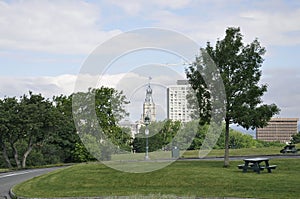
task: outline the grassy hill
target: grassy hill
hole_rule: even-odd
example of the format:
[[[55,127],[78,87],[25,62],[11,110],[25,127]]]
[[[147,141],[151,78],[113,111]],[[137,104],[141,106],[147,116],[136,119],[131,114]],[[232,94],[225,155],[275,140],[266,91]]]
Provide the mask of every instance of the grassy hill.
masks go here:
[[[44,198],[51,197],[69,197],[88,196],[92,197],[99,196],[132,196],[132,198],[141,198],[141,196],[151,196],[148,198],[176,198],[175,196],[221,197],[266,198],[298,198],[300,194],[299,183],[300,185],[300,159],[272,159],[269,163],[278,165],[277,169],[270,173],[263,171],[260,175],[253,172],[244,173],[235,166],[240,164],[244,161],[231,161],[231,168],[223,168],[223,161],[182,161],[176,162],[160,170],[148,173],[127,173],[114,170],[99,163],[80,164],[56,171],[52,173],[32,179],[16,186],[13,190],[18,196],[29,197],[40,197]]]

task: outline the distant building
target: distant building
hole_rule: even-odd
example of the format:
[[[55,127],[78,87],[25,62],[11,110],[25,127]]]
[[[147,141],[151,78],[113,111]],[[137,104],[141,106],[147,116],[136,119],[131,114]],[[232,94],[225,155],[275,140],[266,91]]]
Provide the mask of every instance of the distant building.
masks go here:
[[[191,112],[189,108],[188,109],[187,95],[191,87],[190,86],[187,80],[177,80],[177,85],[174,85],[168,86],[167,91],[167,113],[168,119],[170,119],[174,121],[177,121],[188,122],[192,120],[190,116]]]
[[[153,100],[152,93],[152,89],[150,83],[150,81],[146,89],[146,96],[143,105],[143,112],[139,121],[133,122],[131,121],[127,118],[119,122],[119,124],[121,127],[125,127],[130,129],[132,134],[131,136],[134,138],[136,134],[138,134],[141,127],[142,126],[144,126],[145,117],[148,116],[150,120],[150,122],[156,121],[156,109],[155,104]],[[151,80],[150,77],[149,80]]]
[[[145,121],[145,117],[148,116],[150,118],[150,122],[155,121],[156,121],[156,111],[155,104],[152,97],[152,89],[149,82],[148,86],[146,90],[146,95],[145,100],[143,104],[143,112],[141,120],[141,122],[143,122]]]
[[[135,138],[135,135],[139,133],[140,125],[139,121],[134,122],[134,123],[129,120],[130,119],[126,119],[121,121],[120,120],[119,125],[122,127],[129,128],[131,132],[131,137],[134,138]]]
[[[286,142],[290,142],[292,135],[298,133],[298,118],[272,118],[268,123],[267,127],[261,128],[257,128],[256,131],[256,139],[266,141],[278,141],[286,143]]]

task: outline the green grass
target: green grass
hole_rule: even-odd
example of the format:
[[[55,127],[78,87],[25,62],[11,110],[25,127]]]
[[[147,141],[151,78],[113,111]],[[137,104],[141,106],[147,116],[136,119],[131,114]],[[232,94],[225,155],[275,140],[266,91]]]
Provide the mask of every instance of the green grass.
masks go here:
[[[4,168],[0,168],[0,173],[7,172],[11,170]]]
[[[276,155],[280,154],[280,150],[284,147],[265,147],[263,148],[250,148],[234,149],[230,149],[229,153],[231,157],[232,156],[241,156],[258,155],[256,156],[263,155]],[[206,156],[209,157],[223,157],[224,155],[224,149],[214,149]],[[183,155],[182,153],[182,157],[188,158],[192,158],[200,156],[199,155],[199,151],[197,150],[192,150],[190,151],[186,151]]]
[[[255,155],[259,156],[264,155],[280,155],[280,150],[284,147],[267,147],[263,148],[250,148],[234,149],[230,149],[230,156],[244,156]],[[137,153],[135,154],[123,154],[113,155],[112,158],[113,161],[130,160],[143,160],[145,155],[144,153]],[[158,152],[153,152],[149,153],[150,159],[166,159],[171,158],[171,151],[156,151]],[[199,150],[190,150],[188,151],[182,152],[181,151],[180,156],[184,158],[198,158],[199,156]],[[207,157],[223,157],[224,155],[224,149],[215,149],[211,151],[210,151]]]
[[[300,182],[300,159],[271,159],[269,163],[278,165],[277,169],[270,173],[263,171],[260,175],[253,172],[244,173],[235,166],[244,162],[242,161],[231,161],[231,168],[223,168],[223,161],[178,161],[165,168],[153,172],[136,174],[117,171],[107,167],[99,163],[81,164],[62,169],[33,179],[18,185],[13,190],[18,196],[29,197],[54,197],[103,196],[139,196],[152,196],[149,198],[169,198],[163,195],[184,196],[213,197],[241,197],[245,198],[249,197],[264,198],[299,198],[300,192],[299,186]]]

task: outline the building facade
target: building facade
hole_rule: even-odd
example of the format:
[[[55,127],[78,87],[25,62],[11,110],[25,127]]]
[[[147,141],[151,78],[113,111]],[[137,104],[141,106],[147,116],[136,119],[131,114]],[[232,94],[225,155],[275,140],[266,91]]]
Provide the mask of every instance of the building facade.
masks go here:
[[[290,142],[292,135],[298,133],[298,118],[272,118],[268,123],[267,127],[261,128],[257,128],[256,131],[256,139],[266,141],[279,141],[284,143],[289,142]]]
[[[141,119],[141,122],[145,121],[146,116],[148,116],[150,118],[150,122],[155,121],[156,121],[156,111],[155,104],[153,100],[152,93],[152,89],[149,82],[147,89],[146,90],[146,95],[145,100],[143,104],[143,111]]]
[[[191,88],[187,80],[178,80],[176,85],[172,85],[167,88],[167,115],[168,119],[170,119],[174,121],[177,121],[188,122],[192,120],[190,114],[191,116],[191,112],[188,106],[187,98],[186,98],[188,93]]]

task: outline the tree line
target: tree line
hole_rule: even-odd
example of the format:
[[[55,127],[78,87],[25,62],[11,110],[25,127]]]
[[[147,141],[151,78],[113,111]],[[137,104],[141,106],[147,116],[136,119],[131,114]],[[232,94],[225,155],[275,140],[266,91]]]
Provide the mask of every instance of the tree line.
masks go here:
[[[126,114],[122,106],[127,103],[122,93],[110,88],[102,87],[98,89],[91,89],[86,92],[76,93],[69,96],[62,95],[53,97],[52,99],[47,99],[40,94],[34,94],[31,92],[20,97],[5,97],[0,100],[0,148],[2,152],[0,167],[17,168],[26,168],[27,165],[32,166],[65,162],[80,162],[95,159],[86,149],[81,141],[73,120],[72,108],[72,100],[74,95],[84,97],[89,100],[93,95],[96,104],[97,116],[100,122],[101,127],[112,133],[111,138],[120,145],[127,145],[124,143],[129,143],[130,135],[125,136],[123,135],[121,140],[121,128],[117,124],[118,120],[122,118]],[[111,115],[113,109],[116,109],[117,115]],[[118,107],[111,107],[112,104],[118,105]],[[84,126],[89,127],[88,122]]]

